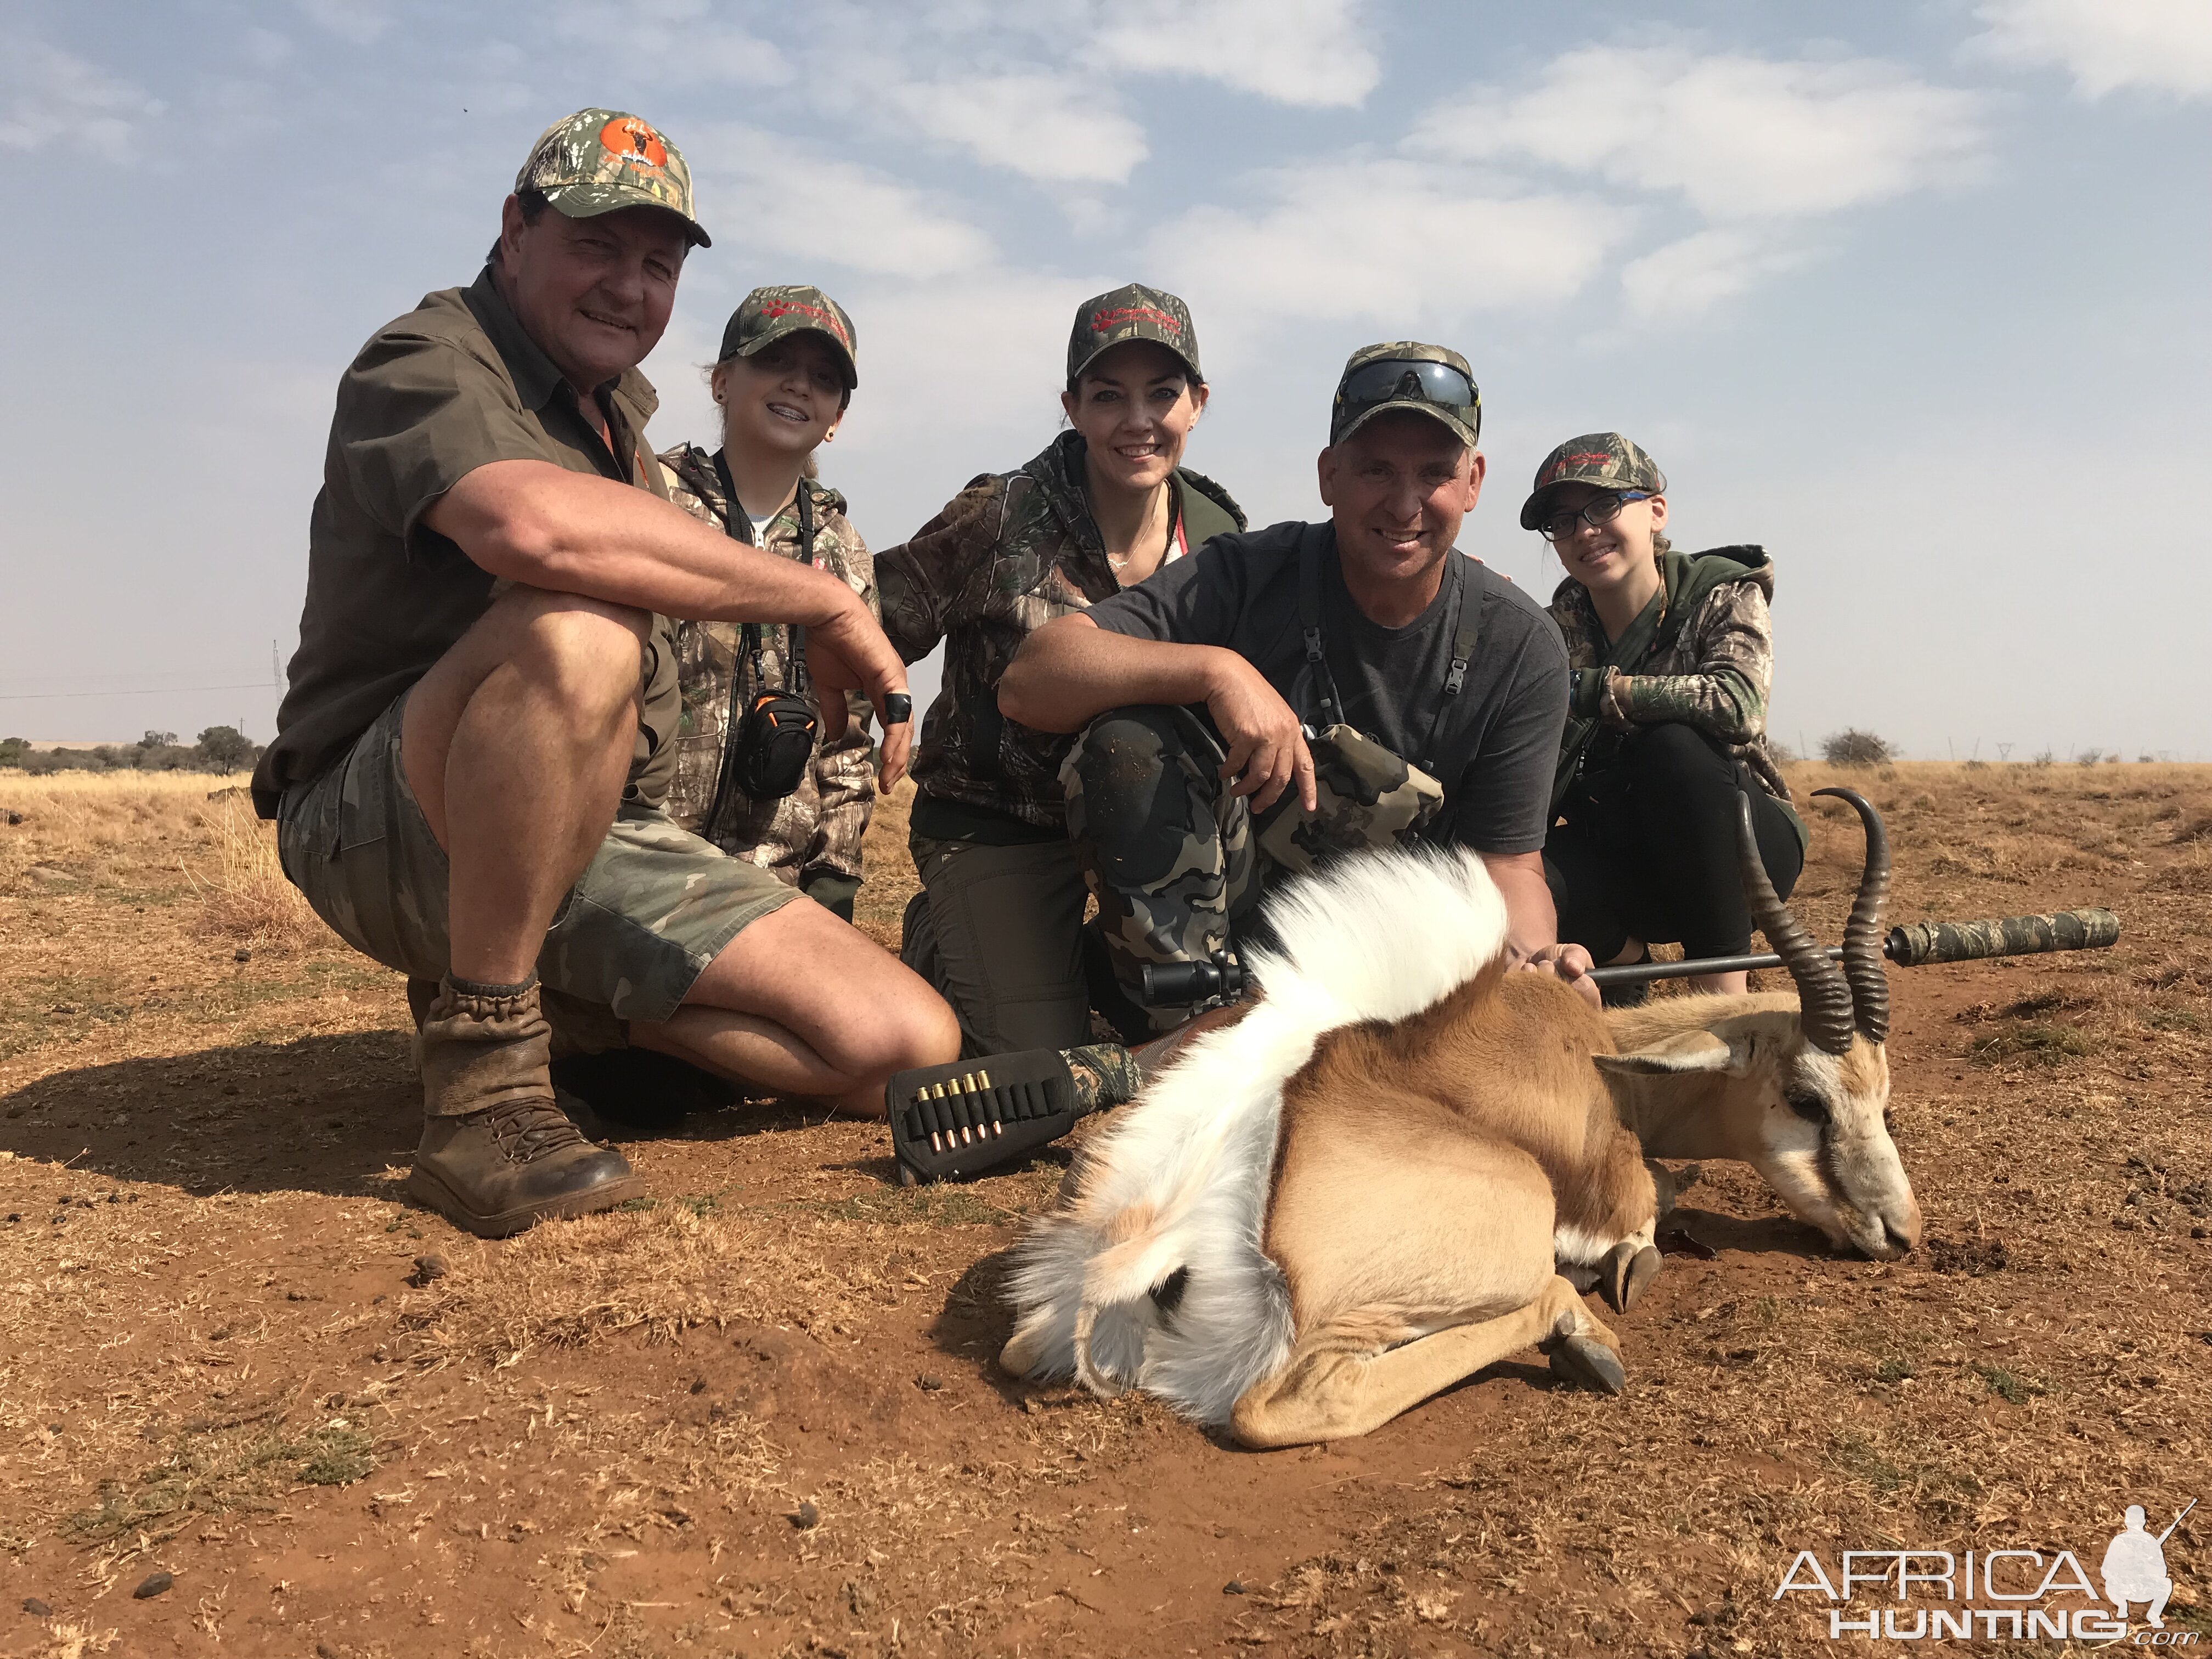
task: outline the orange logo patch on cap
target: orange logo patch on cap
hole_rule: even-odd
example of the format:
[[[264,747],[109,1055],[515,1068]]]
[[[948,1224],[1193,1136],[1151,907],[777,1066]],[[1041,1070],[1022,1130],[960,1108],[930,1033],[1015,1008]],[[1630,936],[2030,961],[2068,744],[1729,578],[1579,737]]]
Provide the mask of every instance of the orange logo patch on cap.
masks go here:
[[[655,130],[634,116],[611,120],[602,128],[598,138],[605,149],[628,162],[656,171],[665,167],[668,154],[664,141]]]

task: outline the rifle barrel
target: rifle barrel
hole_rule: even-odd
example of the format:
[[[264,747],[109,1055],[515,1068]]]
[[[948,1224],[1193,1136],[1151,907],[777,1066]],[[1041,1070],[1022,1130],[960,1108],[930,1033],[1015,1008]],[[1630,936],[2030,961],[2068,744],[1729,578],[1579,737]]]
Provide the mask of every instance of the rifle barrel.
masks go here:
[[[2108,909],[2084,909],[1961,923],[1924,922],[1891,929],[1883,945],[1886,958],[1906,967],[1987,957],[2108,947],[2120,938],[2119,919]],[[1781,957],[1773,953],[1756,953],[1668,963],[1648,963],[1597,968],[1588,976],[1600,987],[1644,982],[1699,975],[1753,970],[1783,966]],[[1824,953],[1831,960],[1841,960],[1842,948],[1832,945]]]
[[[2193,1497],[2170,1524],[2157,1538],[2161,1546],[2178,1527],[2180,1522],[2196,1505],[2197,1501]]]

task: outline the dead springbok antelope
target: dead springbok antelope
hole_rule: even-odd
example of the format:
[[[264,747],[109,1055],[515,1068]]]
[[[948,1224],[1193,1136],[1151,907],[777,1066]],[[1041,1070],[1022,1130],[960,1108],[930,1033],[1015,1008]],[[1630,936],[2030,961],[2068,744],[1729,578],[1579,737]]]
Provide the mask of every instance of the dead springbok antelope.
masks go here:
[[[1821,1230],[1834,1246],[1887,1260],[1917,1246],[1923,1218],[1890,1134],[1886,1048],[1890,1009],[1880,927],[1892,860],[1880,816],[1863,797],[1846,788],[1814,791],[1845,800],[1860,816],[1868,843],[1862,876],[1844,929],[1840,972],[1775,894],[1755,851],[1747,799],[1739,823],[1739,870],[1754,919],[1797,985],[1797,994],[1674,997],[1607,1015],[1613,1052],[1594,1054],[1623,1115],[1652,1158],[1735,1158],[1753,1164],[1797,1218]]]
[[[1182,1048],[1170,1066],[1085,1147],[1055,1208],[1021,1245],[1011,1289],[1018,1320],[1000,1361],[1011,1373],[1040,1379],[1072,1373],[1101,1395],[1134,1385],[1255,1447],[1366,1433],[1444,1387],[1532,1345],[1564,1379],[1611,1393],[1626,1386],[1617,1338],[1588,1310],[1566,1270],[1625,1307],[1654,1272],[1656,1194],[1635,1131],[1649,1128],[1663,1156],[1749,1158],[1804,1218],[1879,1255],[1897,1255],[1917,1238],[1919,1217],[1882,1124],[1884,1005],[1860,956],[1840,980],[1772,894],[1751,842],[1745,876],[1755,916],[1808,994],[1803,1025],[1785,998],[1682,998],[1630,1017],[1650,1028],[1652,1048],[1621,1055],[1603,1018],[1550,976],[1508,972],[1504,907],[1476,857],[1402,852],[1350,860],[1284,890],[1267,908],[1279,947],[1252,956],[1263,997]],[[1876,823],[1869,807],[1869,860],[1847,939],[1871,943],[1887,874]]]

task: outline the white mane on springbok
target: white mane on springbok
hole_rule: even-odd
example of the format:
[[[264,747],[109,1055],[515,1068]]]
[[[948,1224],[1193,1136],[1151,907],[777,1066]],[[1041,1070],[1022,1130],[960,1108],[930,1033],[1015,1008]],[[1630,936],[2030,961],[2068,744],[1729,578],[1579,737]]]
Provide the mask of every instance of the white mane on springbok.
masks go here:
[[[1139,1385],[1201,1423],[1225,1425],[1238,1398],[1285,1364],[1294,1339],[1290,1287],[1262,1246],[1285,1085],[1307,1064],[1325,1033],[1364,1022],[1396,1023],[1428,1009],[1473,979],[1505,950],[1508,921],[1502,899],[1474,854],[1425,853],[1347,860],[1278,894],[1266,911],[1278,945],[1246,954],[1265,995],[1235,1024],[1194,1038],[1136,1103],[1116,1116],[1082,1151],[1077,1201],[1041,1218],[1018,1250],[1010,1293],[1020,1313],[1015,1342],[1030,1375],[1068,1374],[1103,1395]]]

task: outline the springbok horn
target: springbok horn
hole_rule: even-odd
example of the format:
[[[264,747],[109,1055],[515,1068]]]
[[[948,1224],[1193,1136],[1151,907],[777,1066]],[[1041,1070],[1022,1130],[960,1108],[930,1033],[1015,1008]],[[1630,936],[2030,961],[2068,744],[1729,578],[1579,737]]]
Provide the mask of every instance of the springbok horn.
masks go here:
[[[1861,881],[1844,932],[1842,971],[1852,993],[1856,1025],[1870,1042],[1883,1042],[1889,1025],[1889,997],[1880,926],[1892,867],[1892,859],[1882,820],[1872,804],[1855,791],[1839,787],[1818,789],[1813,793],[1842,799],[1857,812],[1865,831],[1866,854]]]
[[[1739,864],[1741,878],[1753,921],[1781,957],[1799,989],[1802,1024],[1808,1039],[1821,1051],[1839,1055],[1848,1051],[1853,1040],[1853,994],[1843,976],[1774,891],[1759,854],[1749,796],[1739,793]]]

